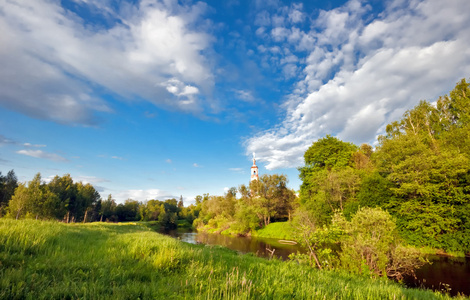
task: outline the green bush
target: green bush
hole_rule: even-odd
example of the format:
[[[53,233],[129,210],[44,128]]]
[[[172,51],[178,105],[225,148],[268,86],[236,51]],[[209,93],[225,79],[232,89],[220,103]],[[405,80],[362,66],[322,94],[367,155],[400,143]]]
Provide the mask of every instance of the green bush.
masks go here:
[[[412,273],[418,268],[424,264],[425,260],[420,257],[420,252],[411,247],[405,247],[399,244],[399,238],[395,223],[389,213],[379,208],[362,208],[352,217],[351,221],[347,221],[343,215],[338,214],[333,217],[333,224],[340,227],[344,233],[340,240],[341,246],[340,259],[343,267],[355,273],[374,276],[385,276],[394,277],[401,279],[404,275]]]

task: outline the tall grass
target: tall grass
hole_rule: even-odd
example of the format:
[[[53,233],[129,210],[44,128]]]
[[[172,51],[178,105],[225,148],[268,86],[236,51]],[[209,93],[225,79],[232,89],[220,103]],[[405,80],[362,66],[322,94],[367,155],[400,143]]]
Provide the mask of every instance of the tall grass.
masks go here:
[[[291,262],[263,259],[250,255],[241,255],[233,251],[216,246],[190,245],[154,232],[139,224],[68,224],[27,220],[18,221],[0,218],[0,299],[7,299],[140,299],[335,299],[440,299],[449,297],[429,291],[407,289],[395,283],[380,279],[374,280],[363,277],[357,277],[341,272],[320,271]]]

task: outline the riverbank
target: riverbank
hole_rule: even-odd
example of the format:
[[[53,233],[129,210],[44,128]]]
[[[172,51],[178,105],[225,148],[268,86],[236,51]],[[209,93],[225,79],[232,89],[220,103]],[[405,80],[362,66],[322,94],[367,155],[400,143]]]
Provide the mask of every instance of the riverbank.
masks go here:
[[[150,229],[138,224],[110,224],[102,223],[80,224],[68,224],[30,220],[18,221],[0,218],[0,299],[25,298],[59,298],[140,299],[158,298],[179,299],[284,299],[288,298],[309,299],[446,299],[451,297],[426,290],[408,289],[396,283],[381,279],[372,279],[335,271],[321,271],[294,263],[263,259],[250,255],[241,255],[236,252],[216,246],[190,245],[154,232]]]
[[[295,227],[290,223],[292,222],[275,222],[271,223],[263,228],[257,230],[253,230],[248,233],[247,236],[251,236],[263,238],[271,238],[281,240],[285,240],[299,242]],[[470,256],[470,253],[466,254],[463,252],[445,252],[444,250],[427,247],[416,247],[422,255],[434,255],[454,257],[459,258],[466,257]],[[200,229],[209,233],[217,233],[229,235],[239,235],[239,233],[235,232],[229,228],[225,229],[205,227]]]

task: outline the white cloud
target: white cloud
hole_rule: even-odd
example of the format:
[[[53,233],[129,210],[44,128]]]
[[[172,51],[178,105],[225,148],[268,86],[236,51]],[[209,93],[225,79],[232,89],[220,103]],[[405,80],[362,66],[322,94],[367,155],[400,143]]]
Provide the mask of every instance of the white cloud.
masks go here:
[[[236,167],[238,168],[229,168],[229,171],[236,173],[243,174],[245,174],[245,169],[243,168]]]
[[[251,102],[255,101],[255,97],[253,95],[251,91],[245,90],[236,90],[235,93],[238,99],[239,99],[246,102]]]
[[[28,147],[38,147],[36,148],[46,147],[46,145],[40,144],[34,144],[28,143],[24,143],[23,146]]]
[[[81,182],[85,183],[85,184],[89,183],[95,185],[93,184],[97,184],[105,182],[110,182],[108,179],[96,177],[94,176],[78,175],[80,176],[73,176],[74,181]]]
[[[302,164],[304,151],[317,139],[329,134],[337,135],[341,139],[359,144],[365,142],[373,143],[382,132],[385,125],[400,118],[405,110],[414,107],[422,98],[431,101],[451,90],[457,81],[470,73],[470,7],[465,0],[441,1],[432,0],[406,2],[392,1],[378,19],[370,21],[367,15],[369,8],[356,1],[350,1],[345,6],[329,11],[323,11],[315,22],[317,27],[308,32],[300,33],[301,39],[291,40],[295,49],[310,49],[304,69],[305,78],[298,82],[284,104],[286,119],[276,127],[247,140],[245,145],[247,155],[252,152],[260,154],[268,169],[295,167]],[[315,47],[309,48],[302,42],[307,37]]]
[[[261,27],[266,26],[270,26],[271,24],[271,18],[269,12],[268,12],[265,10],[258,13],[257,14],[255,18],[254,24]]]
[[[166,159],[165,162],[169,164],[173,163],[172,162],[172,160],[170,159]]]
[[[108,112],[112,110],[106,102],[95,96],[95,88],[99,87],[128,99],[143,99],[160,106],[171,107],[190,112],[199,112],[204,104],[193,96],[202,90],[209,93],[213,85],[213,77],[202,52],[209,47],[211,36],[191,29],[205,9],[204,3],[182,6],[170,1],[141,1],[123,6],[117,12],[109,2],[91,1],[78,1],[77,5],[92,6],[95,13],[110,21],[110,28],[89,23],[60,6],[60,2],[43,0],[29,1],[12,0],[3,3],[0,24],[3,33],[0,37],[0,65],[0,105],[36,118],[49,119],[63,123],[95,124],[97,119],[93,112]],[[166,88],[165,83],[174,78],[184,87],[175,94]]]
[[[53,153],[46,152],[41,150],[20,150],[16,152],[16,153],[20,154],[37,158],[45,159],[53,161],[64,161],[62,162],[68,161],[67,159],[57,154]]]
[[[140,201],[151,200],[153,199],[162,200],[174,198],[178,198],[175,196],[173,196],[169,193],[165,191],[158,189],[151,189],[143,190],[135,189],[133,190],[127,190],[121,191],[114,195],[113,195],[118,202],[123,202],[128,199]]]
[[[201,168],[202,166],[196,163],[195,164],[194,162],[193,167],[197,168]]]
[[[282,41],[287,38],[290,32],[289,30],[283,27],[276,27],[272,29],[271,34],[275,41]]]
[[[294,4],[288,14],[289,18],[289,20],[293,23],[299,23],[303,22],[305,18],[305,14],[302,11],[303,6],[300,2],[300,4]]]

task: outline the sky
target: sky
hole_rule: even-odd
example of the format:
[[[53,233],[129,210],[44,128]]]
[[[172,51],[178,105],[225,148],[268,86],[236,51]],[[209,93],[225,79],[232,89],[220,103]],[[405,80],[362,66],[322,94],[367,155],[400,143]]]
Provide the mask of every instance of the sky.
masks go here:
[[[191,203],[197,194],[223,195],[228,188],[249,183],[252,156],[255,152],[260,174],[286,174],[290,187],[298,191],[300,184],[297,168],[303,165],[303,154],[314,141],[330,134],[346,142],[375,144],[388,123],[400,119],[404,112],[424,100],[433,102],[450,91],[461,78],[470,78],[470,4],[468,0],[309,1],[253,0],[202,1],[144,0],[0,0],[0,170],[4,175],[13,168],[20,182],[29,182],[38,171],[46,182],[56,175],[70,174],[74,180],[93,184],[104,199],[110,194],[119,204],[130,198],[140,201],[183,197],[185,204]]]

